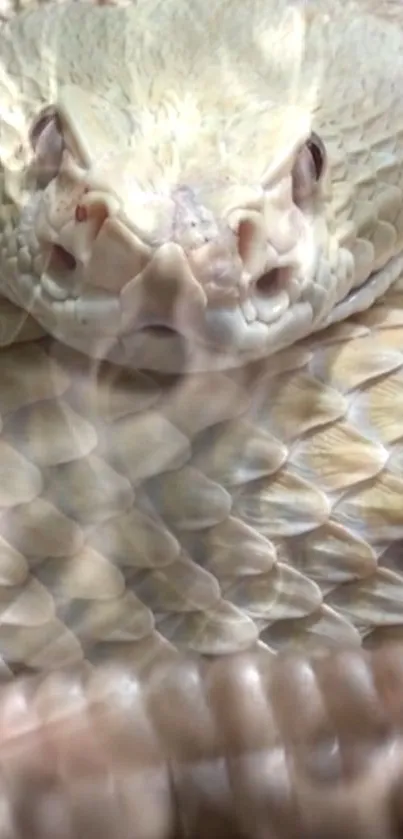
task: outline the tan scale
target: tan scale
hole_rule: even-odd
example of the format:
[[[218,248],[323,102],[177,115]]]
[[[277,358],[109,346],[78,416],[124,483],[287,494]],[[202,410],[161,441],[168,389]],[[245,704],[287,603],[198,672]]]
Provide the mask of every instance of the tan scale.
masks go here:
[[[387,466],[391,448],[401,441],[403,382],[397,361],[399,328],[382,330],[377,317],[369,335],[321,348],[320,342],[290,390],[289,373],[266,378],[267,392],[279,394],[274,412],[265,406],[260,362],[248,370],[249,405],[255,389],[258,410],[244,409],[244,419],[227,420],[225,407],[211,405],[212,425],[206,401],[203,422],[186,437],[187,459],[178,466],[175,440],[184,433],[175,425],[171,384],[165,385],[170,418],[161,448],[155,447],[163,473],[152,467],[144,477],[133,471],[131,448],[127,446],[127,462],[116,466],[118,448],[104,445],[114,427],[118,439],[133,416],[134,427],[150,432],[148,408],[111,420],[98,413],[95,429],[88,414],[79,413],[75,386],[78,357],[73,351],[70,368],[66,351],[54,362],[52,347],[41,339],[33,346],[42,362],[49,359],[56,395],[34,402],[32,380],[24,406],[19,395],[14,412],[8,409],[0,441],[10,476],[0,521],[2,562],[0,639],[13,667],[55,666],[55,650],[60,650],[60,664],[88,655],[91,661],[118,650],[131,657],[144,654],[144,641],[148,636],[152,651],[156,637],[206,653],[224,653],[251,645],[259,638],[270,650],[294,645],[369,641],[378,628],[402,625],[403,579],[397,562],[393,571],[382,565],[386,547],[403,543],[403,479]],[[380,373],[364,366],[368,359],[359,345],[388,348],[392,331],[393,362],[385,355]],[[9,377],[19,369],[20,357],[12,347],[1,350]],[[91,384],[100,390],[96,404],[104,403],[103,387],[109,387],[114,371]],[[229,404],[238,372],[226,374]],[[49,627],[49,659],[38,649]],[[21,497],[21,467],[32,498]],[[303,382],[312,396],[312,415],[307,414]],[[160,405],[164,403],[164,383],[158,379]],[[294,412],[290,426],[290,396],[295,392]],[[43,378],[38,377],[38,396],[43,397]],[[58,644],[52,635],[57,615]],[[315,358],[320,378],[312,375]],[[343,378],[344,385],[337,391],[334,384]],[[399,359],[403,367],[403,339]]]

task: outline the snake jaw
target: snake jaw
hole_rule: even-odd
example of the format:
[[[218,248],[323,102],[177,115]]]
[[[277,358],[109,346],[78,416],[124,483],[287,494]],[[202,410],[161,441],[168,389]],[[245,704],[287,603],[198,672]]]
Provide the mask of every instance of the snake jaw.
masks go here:
[[[226,223],[215,223],[212,212],[196,204],[192,190],[183,191],[178,215],[174,197],[168,241],[151,246],[133,218],[128,218],[127,207],[117,194],[107,190],[99,177],[83,176],[81,171],[65,164],[36,200],[33,227],[41,249],[42,261],[32,297],[31,313],[53,334],[88,354],[100,356],[119,346],[119,362],[132,365],[132,359],[145,356],[145,365],[170,370],[182,365],[185,340],[187,364],[193,367],[233,367],[267,352],[271,337],[281,341],[284,322],[289,335],[294,315],[300,319],[300,303],[315,261],[315,248],[312,227],[292,201],[290,182],[267,191],[260,209],[240,209],[231,211]],[[311,317],[309,306],[303,305],[304,330]]]

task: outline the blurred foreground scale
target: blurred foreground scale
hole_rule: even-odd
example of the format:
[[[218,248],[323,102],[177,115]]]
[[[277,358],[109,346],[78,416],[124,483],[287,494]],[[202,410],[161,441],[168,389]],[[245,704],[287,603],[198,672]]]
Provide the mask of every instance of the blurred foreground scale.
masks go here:
[[[268,650],[371,644],[403,634],[403,284],[399,284],[374,308],[264,361],[231,372],[164,377],[95,362],[41,334],[36,324],[3,299],[0,310],[1,359],[0,414],[0,647],[5,678],[22,670],[46,670],[86,661],[125,660],[136,668],[175,655],[178,649],[214,656],[255,648],[256,643]]]
[[[263,651],[226,657],[207,662],[188,655],[166,665],[154,666],[145,678],[134,675],[127,667],[102,666],[84,674],[60,672],[33,679],[18,679],[0,689],[0,834],[8,839],[149,839],[297,839],[380,839],[398,839],[402,834],[401,792],[403,779],[402,696],[402,646],[392,645],[369,655],[357,649],[312,658],[302,655],[267,656]]]

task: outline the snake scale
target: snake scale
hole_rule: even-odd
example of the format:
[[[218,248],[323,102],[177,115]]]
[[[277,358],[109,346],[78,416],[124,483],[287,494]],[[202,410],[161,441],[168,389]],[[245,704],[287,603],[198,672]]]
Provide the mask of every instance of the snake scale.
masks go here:
[[[55,683],[59,709],[70,690],[52,671],[63,669],[87,685],[124,671],[134,697],[138,678],[158,683],[157,668],[170,668],[184,690],[176,699],[189,725],[172,722],[174,757],[197,735],[196,716],[209,743],[194,667],[222,667],[224,694],[243,706],[228,723],[239,750],[273,730],[268,722],[270,703],[253,705],[256,685],[277,667],[285,671],[281,696],[294,695],[302,710],[309,705],[320,729],[318,705],[293,679],[293,654],[313,656],[348,648],[353,661],[333,687],[362,679],[362,694],[344,697],[347,736],[354,741],[352,719],[364,714],[374,672],[361,649],[401,640],[403,624],[403,149],[403,14],[397,3],[266,0],[223,0],[217,8],[198,0],[138,0],[127,7],[64,3],[20,14],[0,28],[0,659],[5,686],[0,705],[24,693],[23,673],[51,692]],[[172,835],[168,815],[160,826],[137,826],[136,838]],[[293,837],[293,828],[283,813],[272,837]],[[357,792],[357,836],[370,835]],[[227,749],[225,734],[211,736],[216,754]],[[306,837],[325,836],[323,825],[308,823]],[[261,835],[256,822],[242,826],[242,836]],[[363,740],[381,736],[372,718]],[[374,815],[374,836],[390,836]],[[249,732],[248,700],[258,719]],[[164,715],[164,679],[156,691]],[[278,735],[283,743],[292,712]],[[385,718],[400,727],[390,706]],[[184,710],[193,696],[194,718]],[[391,675],[378,683],[386,694]],[[223,710],[217,732],[226,729]]]
[[[129,691],[127,671],[118,667],[94,669],[90,676],[53,674],[38,689],[23,680],[10,683],[1,693],[0,772],[1,836],[23,839],[111,839],[254,839],[340,839],[400,839],[402,832],[402,656],[389,645],[386,653],[377,651],[365,659],[361,650],[338,652],[313,662],[302,656],[280,655],[271,659],[258,653],[229,656],[205,665],[188,657],[167,668],[156,667],[146,684],[132,676]],[[295,702],[302,704],[296,715]]]

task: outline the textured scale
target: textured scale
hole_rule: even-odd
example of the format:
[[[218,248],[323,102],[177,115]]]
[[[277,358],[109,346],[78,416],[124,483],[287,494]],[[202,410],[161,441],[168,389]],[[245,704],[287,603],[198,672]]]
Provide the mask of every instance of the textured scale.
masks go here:
[[[268,650],[377,643],[384,638],[400,638],[403,624],[403,457],[402,440],[403,358],[403,295],[397,287],[373,309],[276,356],[270,363],[260,362],[231,373],[198,374],[183,380],[127,371],[106,363],[97,368],[92,361],[45,337],[12,343],[1,350],[0,523],[0,645],[5,666],[11,670],[47,668],[121,655],[132,661],[168,655],[175,647],[210,655],[249,649],[259,640]],[[17,316],[12,304],[2,304],[9,323]]]
[[[191,656],[178,656],[168,667],[161,662],[141,672],[118,666],[101,666],[91,673],[88,668],[21,679],[0,688],[0,802],[0,831],[11,839],[75,839],[79,837],[160,839],[258,839],[262,836],[278,839],[333,839],[341,835],[354,839],[399,839],[402,828],[401,796],[403,772],[402,727],[402,647],[389,647],[386,652],[339,651],[317,658],[299,654],[271,657],[260,652],[207,662]]]
[[[45,13],[22,16],[4,29],[0,36],[2,118],[0,128],[0,153],[4,169],[0,237],[3,271],[0,290],[22,309],[32,311],[45,330],[84,353],[99,357],[106,338],[111,340],[111,358],[119,363],[175,370],[178,362],[158,353],[148,335],[149,348],[144,348],[138,332],[145,318],[170,320],[175,281],[181,285],[187,331],[190,306],[201,306],[211,269],[220,272],[220,258],[211,251],[209,264],[195,245],[208,229],[234,225],[240,214],[255,244],[242,246],[235,262],[223,263],[235,283],[240,259],[244,268],[239,284],[250,283],[248,302],[257,315],[253,325],[238,304],[230,318],[227,304],[206,313],[206,341],[225,346],[217,366],[229,367],[225,343],[234,335],[237,365],[266,356],[329,323],[369,307],[401,273],[402,232],[403,110],[400,92],[403,75],[402,34],[393,17],[365,13],[366,4],[352,1],[335,7],[330,2],[293,4],[288,0],[250,0],[247,27],[242,4],[224,0],[213,14],[205,3],[182,4],[177,12],[161,0],[138,0],[134,8],[94,8],[88,3],[53,6]],[[35,234],[80,242],[79,222],[70,227],[68,209],[80,193],[68,188],[66,173],[44,190],[40,223],[31,203],[19,219],[18,205],[24,205],[25,170],[30,159],[29,130],[42,108],[57,100],[77,141],[78,136],[96,184],[108,184],[121,202],[120,211],[92,242],[82,290],[77,294],[57,275],[56,285],[43,268]],[[312,129],[320,135],[330,167],[315,203],[302,213],[289,198],[289,184],[273,172],[290,165],[291,146],[304,142]],[[283,293],[289,302],[283,318],[270,322],[272,301],[252,294],[254,282],[273,257],[292,269],[293,286]],[[153,251],[156,242],[168,242],[177,248]],[[205,346],[202,370],[211,359]],[[129,245],[121,230],[134,234]]]
[[[159,839],[258,839],[262,836],[278,839],[333,839],[341,835],[354,839],[399,839],[402,828],[401,796],[403,772],[402,727],[402,646],[369,655],[359,651],[334,652],[328,656],[243,654],[210,663],[179,655],[168,667],[160,663],[141,673],[117,666],[106,666],[19,680],[0,689],[0,768],[1,834],[14,839],[72,839],[79,837]]]

